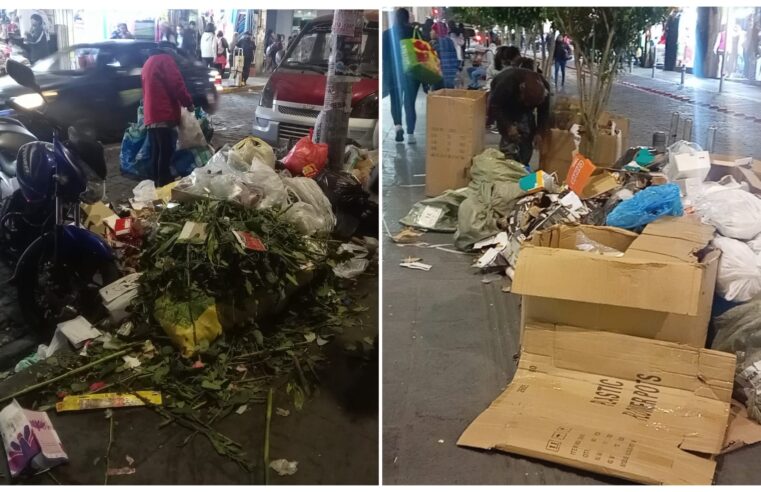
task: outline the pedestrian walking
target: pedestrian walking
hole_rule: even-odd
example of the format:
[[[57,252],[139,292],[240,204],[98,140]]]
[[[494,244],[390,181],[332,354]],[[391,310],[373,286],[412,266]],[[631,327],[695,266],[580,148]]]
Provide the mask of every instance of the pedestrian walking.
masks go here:
[[[172,52],[173,45],[169,43],[161,43],[157,49],[152,50],[151,55],[143,66],[141,75],[143,94],[144,120],[151,146],[151,158],[154,174],[154,180],[157,186],[162,186],[172,181],[170,165],[174,149],[172,137],[175,127],[179,125],[182,106],[194,112],[194,105]]]
[[[383,89],[388,92],[390,98],[392,118],[394,122],[397,142],[404,142],[404,129],[402,125],[402,108],[404,108],[407,130],[407,143],[415,145],[416,141],[414,134],[416,122],[416,115],[415,104],[421,83],[411,75],[404,72],[401,51],[401,40],[413,38],[414,31],[410,21],[409,11],[404,8],[400,8],[395,11],[395,22],[392,27],[383,32]]]
[[[197,57],[198,45],[198,33],[195,21],[190,21],[182,32],[182,41],[180,47],[185,52],[188,57],[195,58]]]
[[[459,63],[456,54],[456,48],[452,40],[447,36],[439,38],[435,31],[431,31],[431,43],[439,58],[442,72],[442,80],[432,87],[434,90],[443,89],[443,88],[454,89],[455,87]]]
[[[229,66],[231,67],[231,71],[234,64],[234,50],[237,45],[240,38],[240,33],[235,31],[229,43]]]
[[[464,66],[464,56],[463,51],[464,41],[464,37],[463,33],[459,31],[454,21],[450,21],[448,28],[449,36],[455,44],[456,48],[456,53],[458,58],[460,71]]]
[[[243,67],[242,80],[245,85],[250,74],[250,70],[253,60],[256,47],[250,32],[245,31],[236,45],[237,48],[241,48],[243,52],[244,62]]]
[[[177,47],[177,39],[176,30],[172,28],[168,22],[164,21],[160,24],[159,39],[160,43],[167,43]]]
[[[116,30],[112,33],[110,39],[134,39],[134,37],[128,29],[127,23],[119,23]]]
[[[570,46],[566,40],[564,33],[556,39],[554,51],[554,84],[556,89],[558,86],[558,73],[562,73],[561,83],[561,87],[564,87],[565,80],[566,66],[567,61],[570,59]]]
[[[216,43],[215,28],[214,24],[208,23],[205,28],[200,41],[200,45],[201,57],[204,62],[211,69],[214,65],[216,55],[215,48]]]
[[[496,119],[498,130],[501,136],[500,149],[507,158],[518,161],[528,167],[535,147],[541,146],[542,136],[547,132],[549,124],[550,94],[550,86],[542,76],[534,71],[521,68],[511,68],[500,73],[492,82],[490,106]]]
[[[229,45],[226,39],[225,39],[223,31],[217,31],[216,47],[215,51],[216,51],[215,65],[220,75],[223,76],[226,68]]]

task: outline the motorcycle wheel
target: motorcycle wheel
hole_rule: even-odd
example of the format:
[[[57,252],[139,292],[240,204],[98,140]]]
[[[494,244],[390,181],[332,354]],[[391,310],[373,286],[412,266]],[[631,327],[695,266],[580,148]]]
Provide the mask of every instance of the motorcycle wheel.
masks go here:
[[[48,343],[59,323],[81,315],[93,323],[99,321],[106,313],[99,296],[99,289],[115,281],[120,277],[118,269],[114,262],[95,259],[84,255],[74,259],[60,259],[57,268],[53,263],[53,239],[50,235],[47,239],[33,244],[22,259],[18,266],[17,285],[18,299],[23,317],[40,342]]]

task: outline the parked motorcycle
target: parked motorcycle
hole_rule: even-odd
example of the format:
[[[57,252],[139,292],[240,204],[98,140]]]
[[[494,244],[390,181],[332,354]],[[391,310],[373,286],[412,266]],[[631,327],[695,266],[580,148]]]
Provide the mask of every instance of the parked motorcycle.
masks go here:
[[[58,323],[80,315],[91,319],[103,308],[97,294],[100,288],[118,279],[119,275],[113,252],[104,239],[81,226],[80,207],[85,195],[93,191],[91,184],[104,181],[106,176],[105,154],[102,145],[74,127],[65,129],[45,115],[44,99],[31,69],[10,59],[7,64],[8,75],[21,85],[31,89],[42,99],[42,104],[28,104],[15,100],[10,103],[15,110],[43,120],[55,130],[52,143],[33,141],[22,145],[14,162],[18,189],[5,199],[0,213],[0,243],[3,253],[16,262],[13,280],[16,284],[21,311],[29,325],[41,339],[47,341]],[[0,143],[4,135],[0,127]]]

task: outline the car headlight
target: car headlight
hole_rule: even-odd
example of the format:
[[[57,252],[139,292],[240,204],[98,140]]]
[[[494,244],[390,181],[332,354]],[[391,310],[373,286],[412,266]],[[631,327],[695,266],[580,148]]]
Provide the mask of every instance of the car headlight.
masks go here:
[[[44,98],[38,93],[32,93],[28,94],[25,94],[11,99],[12,102],[17,105],[24,109],[29,110],[37,108],[43,105],[45,102]]]
[[[354,106],[351,113],[352,118],[374,119],[378,119],[378,109],[379,101],[377,92],[365,97]]]

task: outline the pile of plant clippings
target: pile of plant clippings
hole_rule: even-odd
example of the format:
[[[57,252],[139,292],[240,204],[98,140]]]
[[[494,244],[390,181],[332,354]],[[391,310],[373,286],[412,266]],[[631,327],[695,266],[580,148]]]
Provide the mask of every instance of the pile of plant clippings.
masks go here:
[[[284,387],[298,410],[317,385],[322,347],[338,332],[359,322],[356,314],[368,310],[358,305],[332,273],[332,267],[343,258],[336,254],[338,244],[326,239],[307,238],[301,235],[274,210],[250,210],[225,202],[206,201],[180,206],[160,212],[153,228],[146,236],[140,262],[142,276],[131,319],[114,331],[87,345],[78,353],[55,354],[31,369],[40,382],[4,399],[34,394],[32,408],[49,410],[64,396],[103,392],[134,393],[142,389],[162,392],[163,405],[145,404],[165,418],[162,426],[173,422],[193,431],[184,442],[199,434],[207,438],[218,452],[249,470],[254,466],[236,441],[214,430],[214,424],[236,411],[245,411],[246,406],[266,403],[271,389]],[[166,295],[178,303],[201,295],[232,306],[222,334],[211,342],[200,342],[190,356],[179,351],[153,316],[157,300]],[[193,243],[177,242],[185,222],[206,223],[206,240]],[[232,234],[233,230],[253,232],[266,247],[266,251],[245,250]],[[251,299],[256,299],[257,309],[247,309]]]

